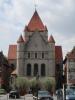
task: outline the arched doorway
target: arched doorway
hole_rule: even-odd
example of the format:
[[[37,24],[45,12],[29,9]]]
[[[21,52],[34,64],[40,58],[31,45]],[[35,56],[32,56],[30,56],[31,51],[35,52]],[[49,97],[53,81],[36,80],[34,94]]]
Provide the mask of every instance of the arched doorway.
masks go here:
[[[34,65],[34,76],[36,76],[38,72],[38,64],[36,62]]]
[[[31,64],[27,64],[27,76],[31,76]]]
[[[45,76],[45,64],[41,64],[41,76]]]

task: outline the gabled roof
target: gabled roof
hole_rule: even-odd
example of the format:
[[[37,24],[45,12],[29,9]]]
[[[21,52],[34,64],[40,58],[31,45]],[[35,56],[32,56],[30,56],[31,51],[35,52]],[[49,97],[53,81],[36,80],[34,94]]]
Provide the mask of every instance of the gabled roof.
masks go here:
[[[25,41],[24,40],[21,34],[19,38],[17,41],[17,43],[21,43]]]
[[[16,53],[17,49],[17,45],[9,45],[8,56],[8,60],[15,60],[17,55],[17,51]]]
[[[44,31],[48,29],[44,26],[44,25],[38,14],[36,10],[35,11],[29,23],[25,28],[25,30],[32,31],[38,30],[39,31]]]
[[[75,59],[75,54],[70,52],[70,53],[67,54],[67,58],[71,59]]]
[[[48,42],[51,43],[55,43],[55,41],[52,35],[49,37],[49,38]]]
[[[73,48],[70,53],[69,51],[66,56],[68,59],[75,59],[75,47],[73,47]]]
[[[75,53],[74,52],[70,52],[67,54],[67,58],[71,59],[75,59]]]
[[[62,49],[62,47],[60,46],[55,46],[55,58],[56,62],[58,61],[59,63],[62,59],[63,61]]]

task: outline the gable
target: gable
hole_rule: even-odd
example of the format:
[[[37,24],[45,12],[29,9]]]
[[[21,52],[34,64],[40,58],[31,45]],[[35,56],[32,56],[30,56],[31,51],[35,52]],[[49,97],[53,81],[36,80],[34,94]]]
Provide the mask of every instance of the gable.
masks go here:
[[[28,42],[27,45],[26,50],[29,51],[47,51],[48,45],[49,44],[45,41],[40,33],[36,31],[36,33],[35,31],[31,37],[30,37]]]
[[[38,11],[35,11],[29,23],[28,22],[28,26],[26,27],[28,31],[35,31],[37,28],[39,31],[43,31],[47,30],[39,16],[37,12]],[[25,28],[25,30],[26,30],[26,29]]]

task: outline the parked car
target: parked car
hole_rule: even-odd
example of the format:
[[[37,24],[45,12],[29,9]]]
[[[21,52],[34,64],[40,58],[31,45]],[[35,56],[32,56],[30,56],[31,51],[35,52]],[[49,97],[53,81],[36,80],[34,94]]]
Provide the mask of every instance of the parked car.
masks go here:
[[[33,99],[35,100],[39,99],[37,100],[53,100],[53,98],[48,91],[38,91],[38,96],[34,95],[36,96],[33,96]]]
[[[0,95],[2,95],[6,94],[6,93],[5,89],[1,88],[0,89]]]
[[[9,97],[10,98],[20,98],[20,95],[18,91],[16,90],[12,90],[11,92],[10,90]]]
[[[66,89],[66,100],[75,100],[75,91],[72,89]]]

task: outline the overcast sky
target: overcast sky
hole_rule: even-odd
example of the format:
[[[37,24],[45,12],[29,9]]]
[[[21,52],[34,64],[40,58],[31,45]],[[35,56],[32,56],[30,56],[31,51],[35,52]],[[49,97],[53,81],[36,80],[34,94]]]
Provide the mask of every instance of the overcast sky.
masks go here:
[[[35,10],[35,1],[36,1],[37,6],[37,10],[44,24],[47,26],[49,35],[53,35],[56,42],[56,45],[61,45],[63,50],[64,55],[72,49],[75,44],[75,0],[37,0],[33,1],[35,0],[0,0],[0,51],[2,50],[6,56],[7,56],[9,44],[15,44],[20,34],[23,34],[23,32],[25,25],[27,25],[31,18]]]

